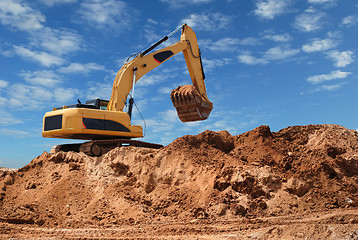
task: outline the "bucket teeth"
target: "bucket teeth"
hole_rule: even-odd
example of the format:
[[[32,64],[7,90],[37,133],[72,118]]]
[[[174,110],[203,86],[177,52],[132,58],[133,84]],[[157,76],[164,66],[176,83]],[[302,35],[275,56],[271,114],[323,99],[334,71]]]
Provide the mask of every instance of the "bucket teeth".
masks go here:
[[[171,94],[171,99],[175,108],[176,108],[179,117],[182,122],[186,122],[203,120],[207,119],[214,105],[208,100],[201,96],[197,89],[192,85],[184,85],[186,86],[181,86],[173,90]]]

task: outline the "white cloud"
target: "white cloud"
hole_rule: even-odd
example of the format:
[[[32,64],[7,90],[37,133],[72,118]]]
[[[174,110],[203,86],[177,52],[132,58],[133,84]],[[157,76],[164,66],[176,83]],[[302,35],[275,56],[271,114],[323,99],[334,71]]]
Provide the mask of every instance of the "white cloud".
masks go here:
[[[266,51],[264,57],[268,60],[280,60],[288,58],[293,56],[300,52],[300,50],[296,49],[291,49],[287,47],[276,46]]]
[[[152,18],[148,18],[143,26],[143,28],[141,31],[141,35],[145,37],[146,43],[139,44],[136,48],[142,50],[146,49],[150,45],[148,44],[152,44],[160,39],[166,34],[173,30],[173,26],[172,26],[167,22],[153,20]],[[170,38],[164,42],[162,43],[161,47],[165,47],[173,44],[178,41],[179,31],[178,32],[175,37]]]
[[[332,0],[308,0],[309,3],[317,4],[328,3],[328,2],[332,2]]]
[[[56,65],[61,65],[64,63],[64,59],[60,57],[46,53],[47,52],[41,52],[33,51],[21,46],[13,46],[14,50],[15,53],[27,60],[29,60],[37,62],[46,67],[48,67]]]
[[[287,33],[279,34],[274,33],[272,30],[268,30],[263,33],[263,39],[266,39],[271,40],[277,42],[288,42],[292,40],[292,39],[291,35]]]
[[[41,46],[45,49],[57,54],[58,55],[62,55],[67,53],[76,51],[80,50],[82,45],[84,45],[84,42],[81,36],[74,32],[70,30],[63,29],[59,30],[53,29],[45,27],[34,34],[33,33],[32,40],[32,46]]]
[[[310,9],[305,10],[305,12],[301,14],[296,17],[294,23],[294,27],[301,31],[306,32],[310,32],[318,30],[322,27],[322,20],[325,15],[325,14],[312,8],[308,8]]]
[[[21,130],[3,129],[0,129],[0,135],[15,137],[24,137],[30,134],[28,133],[30,132],[26,132]]]
[[[39,29],[43,27],[42,23],[45,22],[45,17],[38,11],[28,6],[24,1],[16,0],[0,0],[0,21],[3,25],[7,25],[16,29],[27,31],[31,31]]]
[[[116,0],[109,0],[105,1],[99,0],[85,0],[81,2],[80,9],[78,10],[79,18],[87,25],[91,24],[93,28],[104,29],[110,31],[115,31],[122,30],[128,28],[132,21],[135,20],[133,16],[137,14],[134,9],[130,9],[125,2]]]
[[[344,18],[343,17],[342,24],[343,25],[349,27],[350,27],[354,26],[358,24],[358,17],[353,15],[349,16],[348,16]]]
[[[308,52],[314,52],[325,51],[335,47],[336,45],[337,47],[337,41],[333,39],[329,38],[325,39],[316,39],[311,42],[312,43],[306,44],[302,47],[302,49],[303,51]]]
[[[0,88],[6,88],[9,84],[10,83],[4,80],[1,80],[0,78]]]
[[[60,65],[64,62],[60,57],[51,55],[43,51],[33,51],[32,48],[37,49],[41,46],[41,50],[47,50],[57,55],[61,55],[67,53],[79,50],[83,44],[83,40],[82,37],[73,31],[66,29],[57,30],[44,26],[45,18],[39,11],[29,6],[25,1],[15,0],[0,0],[0,22],[4,25],[10,26],[12,30],[20,30],[28,32],[30,35],[30,43],[27,47],[15,46],[13,51],[22,57],[29,58],[38,62],[44,66]],[[2,52],[3,55],[11,55],[11,51]],[[60,1],[49,1],[48,3],[55,3]]]
[[[37,0],[50,7],[51,7],[55,5],[57,5],[71,3],[77,2],[77,0]]]
[[[163,112],[161,112],[158,114],[160,118],[166,122],[176,123],[180,123],[178,122],[180,121],[178,117],[177,112],[175,109],[169,109]]]
[[[171,7],[176,8],[194,4],[202,4],[211,2],[214,0],[159,0],[162,2],[169,4]]]
[[[313,4],[324,4],[326,6],[334,6],[337,0],[308,0],[308,3]]]
[[[320,86],[313,90],[315,91],[312,92],[327,91],[331,92],[339,89],[344,85],[348,83],[344,82],[343,83],[328,85],[324,85]]]
[[[71,74],[87,74],[91,71],[101,71],[105,70],[105,67],[96,63],[88,63],[84,64],[78,63],[71,63],[69,66],[60,68],[58,71],[62,73]]]
[[[162,38],[162,35],[158,34],[158,31],[156,30],[152,27],[147,24],[145,29],[143,30],[145,39],[147,40],[147,42],[153,43],[157,41]]]
[[[162,87],[158,89],[158,92],[161,93],[166,94],[170,94],[172,92],[173,88],[169,87]]]
[[[200,46],[202,48],[206,48],[216,52],[231,52],[236,51],[239,44],[240,44],[240,40],[238,38],[234,38],[226,37],[227,38],[223,38],[216,41],[208,40],[199,40]]]
[[[224,37],[216,41],[210,40],[212,39],[199,40],[199,42],[200,48],[204,49],[205,48],[215,52],[233,52],[237,51],[239,46],[242,45],[246,46],[259,45],[260,41],[256,38],[250,37],[245,38],[240,40],[239,38]]]
[[[250,46],[259,45],[261,44],[259,40],[259,39],[252,37],[248,37],[240,40],[240,45]]]
[[[112,87],[112,82],[110,83],[103,83],[93,82],[88,85],[90,86],[86,91],[86,98],[89,99],[98,99],[96,98],[104,99],[108,99],[111,97]]]
[[[148,86],[157,84],[161,82],[165,79],[167,79],[169,78],[164,75],[166,74],[162,74],[160,73],[158,74],[149,74],[145,75],[138,81],[136,85],[139,86]]]
[[[347,83],[339,83],[341,84],[326,85],[321,86],[322,89],[325,90],[330,91],[334,91],[340,88],[345,84]]]
[[[46,108],[49,109],[58,105],[68,104],[68,101],[74,98],[79,92],[77,89],[57,87],[55,88],[49,88],[45,86],[39,85],[30,85],[17,83],[10,85],[7,89],[5,98],[6,100],[6,106],[13,109],[26,110],[32,109],[41,110]]]
[[[316,75],[308,77],[307,80],[309,82],[313,84],[316,84],[337,79],[343,79],[348,77],[351,73],[352,72],[343,72],[339,70],[335,70],[337,71],[333,71],[329,74]]]
[[[0,125],[3,126],[7,126],[17,124],[23,123],[24,122],[16,118],[8,111],[2,110],[0,108]]]
[[[265,59],[261,58],[257,58],[251,55],[251,53],[247,51],[241,53],[238,57],[239,62],[250,65],[265,64],[268,62]]]
[[[334,65],[334,66],[339,67],[344,67],[352,63],[353,61],[354,53],[351,51],[345,51],[341,52],[336,50],[332,51],[331,50],[328,54],[327,52],[327,57],[335,62]]]
[[[180,21],[180,25],[181,24],[187,23],[190,27],[197,29],[195,30],[211,31],[219,29],[224,29],[229,28],[233,20],[233,16],[224,15],[220,13],[204,13],[200,14],[192,14],[190,15],[186,18]]]
[[[65,88],[57,87],[52,90],[53,94],[53,96],[52,100],[57,103],[64,104],[69,102],[69,100],[73,99],[78,93],[79,95],[79,90],[77,89],[69,88]]]
[[[39,71],[31,72],[29,71],[20,73],[19,75],[23,77],[24,77],[25,81],[31,84],[36,85],[40,85],[50,87],[52,87],[59,83],[60,83],[60,76],[59,76],[55,73],[53,71],[47,70],[42,70],[44,71]]]
[[[204,71],[210,71],[217,68],[217,67],[221,67],[230,64],[231,60],[231,59],[226,58],[220,59],[209,59],[203,58],[203,65]]]
[[[242,53],[238,56],[238,60],[242,63],[250,65],[265,64],[267,64],[273,61],[278,61],[287,59],[299,53],[301,51],[298,49],[292,49],[287,46],[277,46],[267,50],[267,51],[263,53],[261,57],[258,58],[253,56],[250,52],[246,52],[248,51]]]
[[[169,81],[171,82],[164,85],[163,83],[162,87],[159,87],[158,90],[159,93],[166,94],[169,96],[171,92],[179,86],[187,85],[188,84],[192,84],[191,79],[186,78],[186,80],[184,80],[181,82],[173,81]],[[204,71],[208,70],[207,69],[206,65],[204,65]],[[177,77],[172,78],[175,79],[177,79]],[[188,76],[190,75],[188,74],[187,74]]]
[[[256,2],[256,8],[254,11],[255,14],[261,18],[267,19],[271,20],[278,16],[287,12],[292,2],[291,0],[260,0]]]

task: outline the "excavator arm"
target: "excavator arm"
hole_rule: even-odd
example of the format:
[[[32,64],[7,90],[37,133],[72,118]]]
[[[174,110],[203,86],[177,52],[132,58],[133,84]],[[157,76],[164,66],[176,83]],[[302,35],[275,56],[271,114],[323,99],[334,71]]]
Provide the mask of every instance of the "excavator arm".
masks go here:
[[[183,53],[193,85],[188,85],[176,88],[171,94],[171,99],[177,110],[179,118],[184,122],[203,120],[207,119],[212,109],[212,104],[208,99],[204,81],[205,77],[202,66],[200,50],[198,46],[196,36],[194,32],[188,25],[185,24],[181,27],[182,31],[180,41],[174,44],[152,53],[148,53],[169,38],[167,35],[130,61],[125,63],[123,67],[118,72],[114,81],[113,85],[111,98],[108,105],[107,110],[112,111],[123,111],[127,99],[129,94],[134,88],[135,83],[146,74],[158,66],[178,53],[183,51]],[[129,115],[131,115],[131,105],[134,100],[130,98]]]

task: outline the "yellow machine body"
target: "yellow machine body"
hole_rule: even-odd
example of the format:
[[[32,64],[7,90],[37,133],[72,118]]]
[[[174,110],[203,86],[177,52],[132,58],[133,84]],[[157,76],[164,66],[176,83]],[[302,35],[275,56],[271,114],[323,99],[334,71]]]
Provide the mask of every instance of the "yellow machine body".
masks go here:
[[[128,113],[119,111],[112,111],[81,108],[64,108],[66,109],[56,110],[46,113],[43,120],[43,129],[42,136],[45,137],[55,138],[76,139],[92,140],[97,139],[131,138],[143,137],[142,127],[140,126],[130,124],[130,118]]]

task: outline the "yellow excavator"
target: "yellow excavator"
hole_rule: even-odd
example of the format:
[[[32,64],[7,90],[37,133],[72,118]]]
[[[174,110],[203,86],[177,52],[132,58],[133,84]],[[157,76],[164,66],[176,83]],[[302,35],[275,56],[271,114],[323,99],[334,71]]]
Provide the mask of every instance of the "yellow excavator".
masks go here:
[[[52,138],[76,139],[91,140],[83,143],[75,144],[67,144],[54,146],[51,150],[52,154],[59,151],[80,151],[92,156],[99,156],[118,146],[129,145],[145,147],[159,148],[163,145],[144,142],[131,139],[143,137],[143,133],[142,126],[135,125],[131,125],[132,110],[134,102],[133,97],[134,87],[136,82],[147,73],[178,53],[183,52],[187,67],[192,81],[192,85],[180,86],[172,91],[170,97],[181,121],[186,122],[203,120],[207,119],[214,105],[208,99],[204,81],[205,77],[202,64],[201,55],[196,36],[194,32],[188,25],[184,24],[142,52],[133,55],[128,58],[126,62],[118,72],[114,81],[110,101],[100,99],[90,100],[83,104],[78,100],[78,104],[54,108],[51,112],[47,112],[43,119],[43,129],[42,136]],[[157,51],[149,53],[155,48],[164,42],[181,28],[181,34],[180,41]],[[128,112],[124,111],[125,105],[128,105]]]

